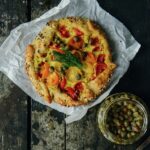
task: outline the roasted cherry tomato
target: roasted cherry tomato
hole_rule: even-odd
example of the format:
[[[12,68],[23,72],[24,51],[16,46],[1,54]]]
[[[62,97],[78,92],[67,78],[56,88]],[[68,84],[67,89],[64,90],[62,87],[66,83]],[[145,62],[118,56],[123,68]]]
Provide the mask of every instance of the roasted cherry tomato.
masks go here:
[[[60,88],[63,90],[65,88],[66,82],[66,78],[65,77],[61,80],[60,84]]]
[[[55,86],[57,86],[59,83],[59,75],[55,72],[54,72],[50,74],[49,75],[47,78],[47,83],[48,87]]]
[[[82,31],[77,28],[73,28],[73,29],[78,37],[79,36],[80,36],[84,34]]]
[[[105,54],[99,54],[99,56],[97,58],[97,62],[100,63],[104,63],[105,59]]]
[[[69,46],[70,46],[75,49],[79,49],[83,47],[83,39],[82,38],[78,36],[76,36],[72,37],[69,41]]]
[[[101,47],[99,46],[97,46],[93,48],[93,52],[100,51],[101,49]]]
[[[69,31],[67,30],[65,26],[60,26],[59,29],[59,31],[61,35],[62,36],[66,38],[70,37]]]
[[[92,45],[96,45],[100,42],[99,41],[98,37],[94,37],[90,39],[90,44]]]
[[[96,75],[98,75],[98,74],[103,72],[107,67],[108,66],[104,63],[97,63],[96,68]]]
[[[72,87],[67,87],[66,90],[67,94],[73,99],[76,100],[77,99],[77,95],[75,91]]]
[[[82,90],[83,92],[83,88],[84,88],[82,83],[80,82],[79,82],[75,85],[74,89],[75,87],[75,90],[77,90],[81,92]]]
[[[36,74],[38,78],[42,78],[42,74],[39,72],[37,73]]]
[[[44,62],[41,62],[39,65],[39,67],[43,66],[44,64]]]

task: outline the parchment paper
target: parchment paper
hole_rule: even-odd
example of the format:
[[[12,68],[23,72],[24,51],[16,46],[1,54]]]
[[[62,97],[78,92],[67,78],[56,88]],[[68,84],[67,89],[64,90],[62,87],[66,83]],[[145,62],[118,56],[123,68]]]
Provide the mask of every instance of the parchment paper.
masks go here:
[[[122,76],[124,75],[128,68],[131,60],[132,60],[140,48],[140,44],[136,41],[127,29],[123,24],[101,8],[96,0],[62,0],[58,6],[53,8],[40,17],[30,22],[22,24],[13,30],[11,32],[7,39],[3,43],[0,48],[0,70],[5,74],[17,85],[25,92],[36,101],[41,103],[66,114],[70,116],[65,119],[67,124],[77,120],[81,119],[86,113],[88,109],[100,103],[105,97],[109,95],[110,92],[119,81]],[[99,23],[103,28],[106,33],[109,40],[115,62],[117,64],[117,68],[115,71],[107,88],[103,94],[93,102],[85,106],[75,107],[65,107],[55,103],[54,102],[50,104],[46,103],[35,91],[25,72],[24,67],[24,59],[25,47],[31,42],[46,23],[50,20],[58,18],[64,17],[67,16],[80,16],[89,18]]]

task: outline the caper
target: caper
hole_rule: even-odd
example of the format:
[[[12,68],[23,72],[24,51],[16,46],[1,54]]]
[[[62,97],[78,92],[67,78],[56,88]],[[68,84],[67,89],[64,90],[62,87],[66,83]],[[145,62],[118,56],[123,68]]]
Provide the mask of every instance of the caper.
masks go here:
[[[84,60],[87,56],[89,54],[86,52],[82,52],[82,56]]]
[[[129,116],[128,121],[130,122],[135,119],[131,116]]]
[[[128,119],[128,115],[124,115],[124,118],[127,119]]]
[[[126,129],[128,130],[126,131],[132,131],[132,129],[129,125]]]
[[[137,107],[135,107],[131,110],[134,112],[138,111],[137,110]]]
[[[132,126],[132,130],[136,132],[139,132],[140,131],[138,126],[134,126],[133,128]]]
[[[54,36],[54,42],[58,41],[57,40],[56,36],[55,38]]]
[[[79,80],[81,79],[81,74],[76,74],[76,79]]]
[[[137,134],[134,132],[129,133],[132,135],[130,136],[135,136]]]
[[[113,122],[118,126],[120,126],[121,125],[118,119],[113,119]]]
[[[128,116],[132,115],[132,111],[130,110],[128,110],[127,113]]]
[[[124,114],[125,113],[128,111],[127,107],[124,107],[123,110]]]
[[[67,68],[66,66],[62,66],[61,69],[61,73],[65,74],[65,72]]]
[[[127,101],[124,101],[123,104],[125,106],[127,106],[128,102],[127,104]]]
[[[117,103],[119,106],[122,106],[123,103],[121,101]]]
[[[127,135],[128,138],[131,138],[131,134],[129,132]]]
[[[52,66],[50,66],[50,72],[53,72],[54,71],[54,67]]]
[[[128,104],[127,107],[128,109],[132,109],[133,108],[132,104]]]
[[[139,128],[140,127],[142,126],[142,122],[141,121],[137,121],[136,124]]]
[[[127,130],[123,127],[120,129],[123,131]]]
[[[119,128],[118,133],[119,134],[121,134],[121,130]]]
[[[74,38],[73,36],[73,40],[76,42],[79,42],[80,41],[80,37],[76,36]]]
[[[136,122],[134,121],[132,122],[131,123],[132,127],[136,126]]]
[[[124,125],[126,128],[129,124],[128,121],[124,121]]]
[[[56,41],[57,44],[60,44],[60,40],[58,38]]]
[[[138,116],[137,115],[136,120],[143,120],[142,116]]]
[[[87,47],[88,45],[88,43],[86,43],[85,42],[84,47]]]
[[[126,133],[125,132],[121,132],[120,134],[122,138],[125,138],[126,137]]]
[[[139,113],[137,111],[133,113],[134,118],[135,117],[138,117],[139,115]]]
[[[60,44],[61,47],[66,47],[65,46],[65,45],[62,41]],[[64,48],[64,49],[65,49],[66,48]]]

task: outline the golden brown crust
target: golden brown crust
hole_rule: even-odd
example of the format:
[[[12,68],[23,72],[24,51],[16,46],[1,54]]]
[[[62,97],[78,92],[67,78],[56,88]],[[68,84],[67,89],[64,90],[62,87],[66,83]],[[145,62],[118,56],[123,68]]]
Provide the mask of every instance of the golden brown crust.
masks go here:
[[[47,102],[51,103],[51,97],[48,91],[47,86],[43,82],[38,80],[34,70],[33,61],[34,53],[35,51],[32,45],[28,45],[26,49],[25,62],[26,62],[25,64],[25,68],[27,73],[29,77],[32,82],[32,83],[39,94],[44,97],[44,98]]]
[[[25,63],[27,73],[31,81],[39,94],[44,97],[45,100],[50,103],[52,101],[52,97],[55,102],[65,106],[77,106],[86,104],[94,99],[103,92],[108,83],[113,72],[116,67],[115,63],[112,63],[109,45],[106,38],[105,34],[102,29],[93,22],[91,20],[85,19],[78,17],[68,17],[52,21],[49,21],[47,24],[35,39],[32,44],[27,46],[26,53]],[[62,90],[60,88],[60,81],[63,78],[61,74],[59,74],[62,64],[56,61],[49,62],[49,65],[56,66],[56,70],[57,76],[55,75],[54,83],[57,85],[53,86],[47,84],[47,78],[43,79],[39,79],[36,73],[36,69],[38,61],[35,60],[45,53],[51,55],[49,52],[50,50],[49,45],[52,40],[52,43],[55,35],[56,35],[64,41],[62,42],[68,43],[71,38],[63,38],[58,31],[58,27],[66,25],[69,31],[73,28],[77,28],[84,33],[83,39],[85,43],[89,42],[89,38],[96,37],[100,40],[103,51],[102,54],[105,53],[105,63],[107,64],[107,68],[101,73],[97,75],[95,70],[96,62],[89,64],[92,62],[86,62],[86,59],[83,63],[90,67],[85,69],[85,72],[76,67],[71,68],[66,71],[67,85],[65,85],[73,88],[77,82],[75,78],[76,73],[86,76],[78,82],[82,82],[83,88],[82,92],[78,96],[78,100],[72,99],[74,98],[66,93],[66,89]],[[97,58],[100,52],[95,56],[97,60]],[[84,49],[88,52],[89,52],[89,49]],[[94,49],[91,45],[90,49]],[[94,75],[94,79],[90,78]],[[45,61],[46,59],[40,58]],[[39,54],[36,52],[39,51]],[[72,30],[71,33],[72,34]]]

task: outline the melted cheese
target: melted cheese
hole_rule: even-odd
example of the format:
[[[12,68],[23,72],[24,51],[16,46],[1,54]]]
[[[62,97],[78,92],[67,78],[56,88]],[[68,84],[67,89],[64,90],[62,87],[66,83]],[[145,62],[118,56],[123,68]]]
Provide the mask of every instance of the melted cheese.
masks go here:
[[[70,67],[66,72],[67,79],[71,81],[72,82],[80,80],[78,79],[78,75],[82,76],[82,73],[80,69],[76,67]]]
[[[73,17],[73,21],[65,18],[64,19],[60,19],[56,21],[49,22],[47,26],[45,26],[38,36],[35,39],[32,43],[33,46],[35,50],[35,52],[33,60],[34,64],[34,69],[38,68],[40,63],[43,62],[47,61],[49,65],[54,67],[54,71],[56,71],[59,75],[59,81],[61,81],[64,75],[67,81],[66,86],[67,87],[71,87],[73,88],[77,82],[81,82],[84,86],[84,91],[81,92],[78,100],[86,103],[91,100],[98,94],[100,93],[100,91],[106,83],[103,83],[102,80],[98,79],[92,82],[91,79],[93,80],[94,74],[95,76],[96,61],[92,64],[88,63],[86,59],[82,60],[81,61],[83,65],[83,66],[80,70],[78,67],[72,66],[67,69],[64,74],[61,71],[62,65],[64,65],[60,62],[56,61],[55,60],[50,58],[53,57],[52,53],[53,49],[49,47],[50,42],[55,43],[53,39],[56,34],[67,46],[69,41],[69,40],[76,35],[74,28],[76,28],[82,32],[85,33],[80,37],[82,38],[84,42],[83,43],[88,45],[87,47],[83,47],[79,49],[79,53],[81,53],[81,51],[92,52],[93,52],[95,57],[97,58],[99,54],[104,54],[106,55],[105,59],[105,63],[110,67],[106,69],[106,72],[110,68],[115,68],[115,64],[109,62],[111,62],[111,56],[109,51],[109,47],[103,33],[101,35],[101,31],[93,26],[93,24],[89,21],[82,19],[77,20],[77,22]],[[60,97],[58,98],[60,99],[62,98],[62,104],[66,99],[65,95],[66,96],[70,98],[65,92],[60,90],[59,83],[57,86],[49,88],[48,90],[49,90],[50,95],[54,95],[55,98],[58,93],[63,93],[64,97],[64,98]],[[91,45],[89,41],[91,37],[98,37],[99,41],[98,46],[102,46],[101,50],[94,52],[92,51],[95,47],[95,45]],[[65,26],[67,31],[69,32],[70,36],[67,38],[62,37],[62,36],[58,30],[59,25],[60,26]],[[107,82],[108,76],[112,72],[108,73],[101,78],[107,78],[107,79],[103,81]],[[47,54],[46,58],[41,57],[42,52]],[[83,55],[79,55],[82,57],[79,57],[81,60]],[[79,74],[81,76],[81,80],[79,76]],[[101,77],[103,73],[102,72]]]

